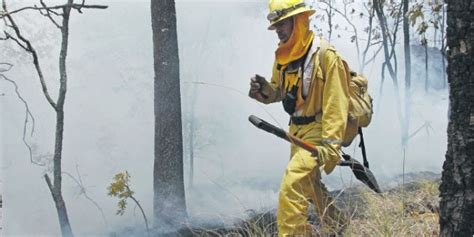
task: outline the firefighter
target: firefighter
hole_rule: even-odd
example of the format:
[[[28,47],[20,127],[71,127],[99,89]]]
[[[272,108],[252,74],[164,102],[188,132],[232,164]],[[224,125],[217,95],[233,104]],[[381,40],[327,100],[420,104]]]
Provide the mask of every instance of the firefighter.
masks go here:
[[[284,109],[290,116],[289,133],[313,144],[317,147],[318,152],[316,156],[301,148],[294,145],[291,146],[291,156],[280,186],[277,220],[279,236],[311,236],[314,232],[308,221],[308,210],[309,202],[313,203],[321,221],[322,228],[336,234],[346,223],[343,213],[334,206],[334,201],[328,194],[326,187],[321,181],[321,175],[323,171],[327,174],[331,173],[340,160],[339,153],[347,122],[349,106],[349,90],[347,80],[348,76],[344,67],[343,60],[333,47],[328,48],[322,56],[317,55],[322,40],[314,35],[309,26],[309,17],[316,12],[305,5],[303,0],[269,0],[269,13],[267,17],[270,22],[269,30],[275,30],[279,40],[278,46],[275,52],[275,59],[270,82],[258,74],[251,78],[249,96],[258,101],[266,104],[281,101]]]

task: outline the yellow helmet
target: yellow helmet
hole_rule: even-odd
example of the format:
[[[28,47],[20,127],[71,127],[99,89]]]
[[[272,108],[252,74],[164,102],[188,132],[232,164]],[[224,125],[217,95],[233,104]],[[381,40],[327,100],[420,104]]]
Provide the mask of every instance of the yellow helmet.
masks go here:
[[[269,13],[266,18],[270,21],[270,25],[267,29],[271,30],[275,29],[274,24],[282,20],[295,15],[302,13],[307,12],[309,16],[315,13],[315,10],[310,8],[305,5],[304,0],[269,0]]]

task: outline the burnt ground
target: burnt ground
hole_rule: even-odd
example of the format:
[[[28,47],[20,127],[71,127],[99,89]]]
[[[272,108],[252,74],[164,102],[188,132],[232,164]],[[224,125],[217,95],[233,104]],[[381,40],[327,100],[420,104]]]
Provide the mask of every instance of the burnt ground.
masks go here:
[[[369,235],[376,236],[392,235],[397,236],[435,236],[439,233],[437,217],[439,212],[439,201],[437,189],[440,182],[440,175],[429,172],[422,172],[414,174],[405,174],[405,184],[391,184],[384,182],[383,194],[376,194],[364,186],[360,185],[340,191],[334,191],[330,194],[336,198],[336,205],[351,217],[352,224],[346,231],[344,236],[365,236]],[[217,221],[211,224],[188,224],[178,232],[162,234],[152,236],[178,236],[182,237],[203,236],[215,237],[226,236],[237,236],[241,237],[252,236],[276,236],[277,232],[276,223],[276,208],[265,210],[248,210],[246,218],[237,220],[231,225]],[[132,227],[110,235],[110,237],[143,236],[143,232]],[[322,227],[314,210],[310,210],[309,221],[316,230]],[[377,220],[389,220],[389,224]]]

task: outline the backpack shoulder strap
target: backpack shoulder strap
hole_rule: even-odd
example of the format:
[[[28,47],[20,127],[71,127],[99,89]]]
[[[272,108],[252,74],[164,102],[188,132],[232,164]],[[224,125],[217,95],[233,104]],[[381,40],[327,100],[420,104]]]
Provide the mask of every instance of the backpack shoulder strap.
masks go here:
[[[331,46],[328,41],[322,38],[322,37],[318,40],[320,41],[319,52],[318,51],[319,60],[322,71],[323,69],[323,73],[324,77],[326,73],[325,71],[326,67],[326,62],[325,57],[326,53],[331,47]]]
[[[327,76],[326,75],[326,68],[327,64],[326,55],[327,51],[332,51],[336,52],[335,48],[331,45],[328,41],[321,37],[319,40],[320,41],[320,45],[318,54],[319,58],[319,64],[323,73],[323,77]],[[349,82],[350,82],[352,76],[351,71],[346,61],[342,60],[343,63],[346,70],[348,83]]]

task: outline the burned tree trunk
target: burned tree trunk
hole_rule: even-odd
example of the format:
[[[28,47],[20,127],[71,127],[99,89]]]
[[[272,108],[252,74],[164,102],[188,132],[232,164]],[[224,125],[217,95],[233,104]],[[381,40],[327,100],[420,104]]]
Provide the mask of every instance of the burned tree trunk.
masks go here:
[[[155,153],[153,177],[154,181],[154,228],[159,232],[164,232],[173,231],[183,223],[186,217],[186,210],[183,171],[183,146],[179,70],[179,64],[176,21],[176,13],[174,0],[152,0],[151,5],[154,57],[154,70],[155,74],[154,83],[155,140]]]
[[[446,159],[443,166],[442,181],[440,188],[440,220],[441,236],[474,236],[474,110],[474,26],[474,3],[470,0],[448,1],[447,30],[447,43],[449,47],[448,56],[448,80],[450,87],[450,117],[448,127],[448,148],[446,154]]]

